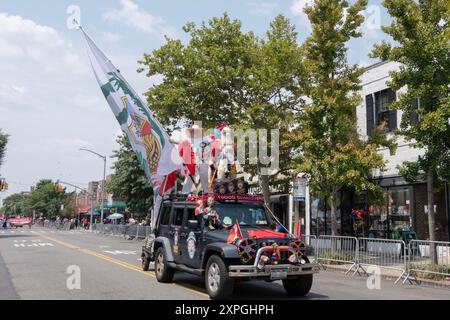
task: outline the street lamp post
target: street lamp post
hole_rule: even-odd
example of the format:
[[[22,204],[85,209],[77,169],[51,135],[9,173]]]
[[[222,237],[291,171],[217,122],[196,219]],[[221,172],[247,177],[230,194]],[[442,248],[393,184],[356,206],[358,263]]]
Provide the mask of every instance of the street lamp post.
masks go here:
[[[85,148],[81,148],[78,150],[83,151],[84,151],[92,153],[103,159],[104,164],[103,173],[103,177],[101,191],[101,216],[100,223],[103,223],[104,213],[104,191],[106,175],[106,156],[104,155],[102,155],[94,151]]]

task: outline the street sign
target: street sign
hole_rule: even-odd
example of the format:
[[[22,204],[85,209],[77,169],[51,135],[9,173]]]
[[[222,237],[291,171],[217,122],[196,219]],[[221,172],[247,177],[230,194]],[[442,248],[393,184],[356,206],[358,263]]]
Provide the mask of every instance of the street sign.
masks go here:
[[[307,180],[304,178],[295,178],[293,184],[293,197],[294,201],[305,201],[306,193]]]

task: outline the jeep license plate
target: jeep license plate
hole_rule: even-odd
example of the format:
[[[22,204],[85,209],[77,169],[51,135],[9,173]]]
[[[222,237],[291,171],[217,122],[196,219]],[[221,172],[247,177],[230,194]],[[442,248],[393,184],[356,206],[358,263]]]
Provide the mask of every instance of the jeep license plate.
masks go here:
[[[279,280],[286,279],[287,277],[287,269],[279,269],[275,270],[271,270],[270,279],[273,280]]]

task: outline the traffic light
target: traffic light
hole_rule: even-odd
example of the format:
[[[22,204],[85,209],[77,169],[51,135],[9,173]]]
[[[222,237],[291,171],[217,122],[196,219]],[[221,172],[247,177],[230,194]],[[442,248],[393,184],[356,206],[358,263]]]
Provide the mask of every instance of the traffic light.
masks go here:
[[[63,188],[59,182],[57,182],[59,181],[55,182],[54,186],[55,192],[57,192],[58,193],[63,191]]]
[[[4,191],[8,190],[8,182],[7,184],[6,179],[2,178],[4,179],[0,179],[0,191]]]

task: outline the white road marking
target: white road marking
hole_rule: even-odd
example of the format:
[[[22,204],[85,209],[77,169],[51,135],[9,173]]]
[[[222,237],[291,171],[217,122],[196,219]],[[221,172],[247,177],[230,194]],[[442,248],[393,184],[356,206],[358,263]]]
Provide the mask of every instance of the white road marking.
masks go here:
[[[14,240],[14,246],[17,247],[36,247],[51,246],[55,246],[51,243],[44,243],[39,239],[34,239],[36,240],[31,240],[32,243],[27,243],[26,244],[27,240]]]
[[[44,246],[55,246],[51,243],[38,243],[35,245]]]
[[[102,252],[108,253],[114,255],[124,254],[125,255],[136,255],[136,251],[122,250],[124,251],[118,250],[111,251],[107,250],[105,250]]]

